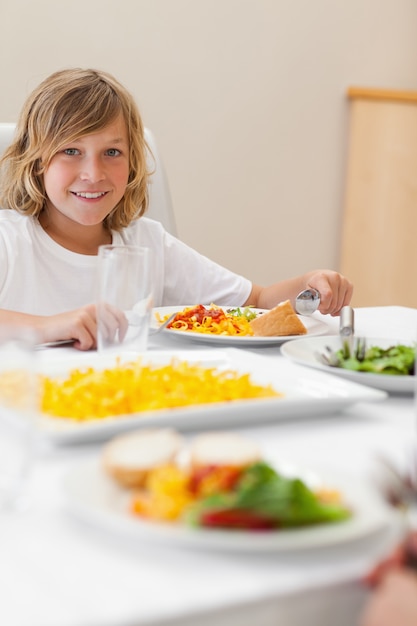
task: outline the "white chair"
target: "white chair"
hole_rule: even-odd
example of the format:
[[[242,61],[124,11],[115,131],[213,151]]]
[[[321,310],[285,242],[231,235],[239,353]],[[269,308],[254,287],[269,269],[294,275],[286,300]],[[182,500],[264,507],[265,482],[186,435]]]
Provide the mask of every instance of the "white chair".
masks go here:
[[[149,185],[149,206],[145,215],[161,222],[167,231],[176,236],[177,232],[176,225],[171,198],[168,182],[162,161],[159,154],[157,145],[153,134],[149,129],[145,129],[145,137],[153,155],[148,155],[149,159],[148,163],[150,168],[153,172]],[[4,152],[8,145],[12,142],[15,129],[15,123],[0,123],[0,156]]]

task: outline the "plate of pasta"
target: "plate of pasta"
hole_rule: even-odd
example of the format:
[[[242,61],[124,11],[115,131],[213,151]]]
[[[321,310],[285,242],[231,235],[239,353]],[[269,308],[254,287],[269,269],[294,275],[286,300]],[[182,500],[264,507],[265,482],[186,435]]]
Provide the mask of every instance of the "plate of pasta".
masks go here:
[[[251,307],[221,307],[213,304],[207,305],[198,304],[198,305],[172,306],[158,307],[153,309],[151,321],[151,327],[156,329],[175,313],[178,315],[162,330],[163,333],[177,339],[232,346],[239,345],[249,347],[279,345],[286,341],[299,338],[301,334],[287,334],[271,336],[255,336],[251,328],[250,322],[268,312],[267,310]],[[304,326],[306,335],[310,337],[327,334],[329,330],[328,325],[316,317],[296,316]]]
[[[230,426],[235,427],[337,413],[356,402],[384,400],[387,396],[385,392],[347,381],[328,374],[299,366],[281,358],[274,358],[228,347],[223,349],[165,350],[153,350],[142,353],[125,353],[105,357],[98,353],[77,353],[61,355],[44,350],[39,356],[37,366],[40,406],[32,418],[39,436],[59,445],[103,441],[119,433],[136,428],[174,427],[183,431]],[[12,368],[0,375],[0,399],[2,411],[14,420],[25,420],[25,415],[19,407],[21,379]],[[2,401],[2,388],[7,391]]]

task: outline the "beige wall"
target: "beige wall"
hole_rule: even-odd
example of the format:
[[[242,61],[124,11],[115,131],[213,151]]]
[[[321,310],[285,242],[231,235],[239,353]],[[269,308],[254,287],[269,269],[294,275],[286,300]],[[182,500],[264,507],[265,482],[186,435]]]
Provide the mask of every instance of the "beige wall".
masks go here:
[[[135,94],[146,124],[154,131],[163,155],[171,188],[180,237],[204,253],[259,282],[265,283],[317,267],[338,267],[348,129],[348,105],[344,94],[349,84],[404,89],[417,89],[417,3],[413,0],[70,0],[0,0],[0,62],[1,76],[0,121],[15,121],[26,94],[50,72],[69,66],[98,67],[114,73]]]

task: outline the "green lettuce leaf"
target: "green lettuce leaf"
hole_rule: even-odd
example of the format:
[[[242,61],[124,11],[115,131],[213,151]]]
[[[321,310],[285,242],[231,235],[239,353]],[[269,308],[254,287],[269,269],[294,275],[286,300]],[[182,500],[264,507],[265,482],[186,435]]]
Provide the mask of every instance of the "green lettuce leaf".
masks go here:
[[[349,518],[352,514],[346,507],[337,503],[322,503],[313,491],[299,478],[291,478],[280,475],[266,463],[261,462],[254,464],[244,471],[241,478],[233,492],[223,492],[209,496],[190,508],[186,516],[186,522],[193,525],[199,525],[202,515],[208,511],[231,509],[253,511],[269,520],[273,520],[276,527],[294,527],[327,522],[336,522]]]
[[[403,345],[396,345],[385,349],[375,346],[368,348],[365,353],[364,359],[360,361],[353,357],[345,360],[342,350],[338,351],[337,355],[339,359],[340,367],[353,371],[361,371],[381,374],[398,375],[410,375],[414,373],[416,347]]]

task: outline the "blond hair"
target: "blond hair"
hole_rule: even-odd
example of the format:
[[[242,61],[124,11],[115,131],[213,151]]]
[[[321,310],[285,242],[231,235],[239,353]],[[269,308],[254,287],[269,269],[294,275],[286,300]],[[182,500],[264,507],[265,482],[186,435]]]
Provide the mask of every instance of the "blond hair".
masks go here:
[[[47,199],[43,180],[43,175],[54,155],[67,143],[103,129],[121,113],[126,124],[129,142],[129,174],[128,183],[123,197],[104,221],[108,229],[120,230],[145,213],[148,203],[147,183],[149,176],[146,160],[147,146],[140,114],[132,96],[114,77],[103,71],[76,68],[55,72],[42,82],[28,97],[20,115],[14,140],[0,161],[0,206],[12,209],[27,215],[38,216],[44,208]]]

